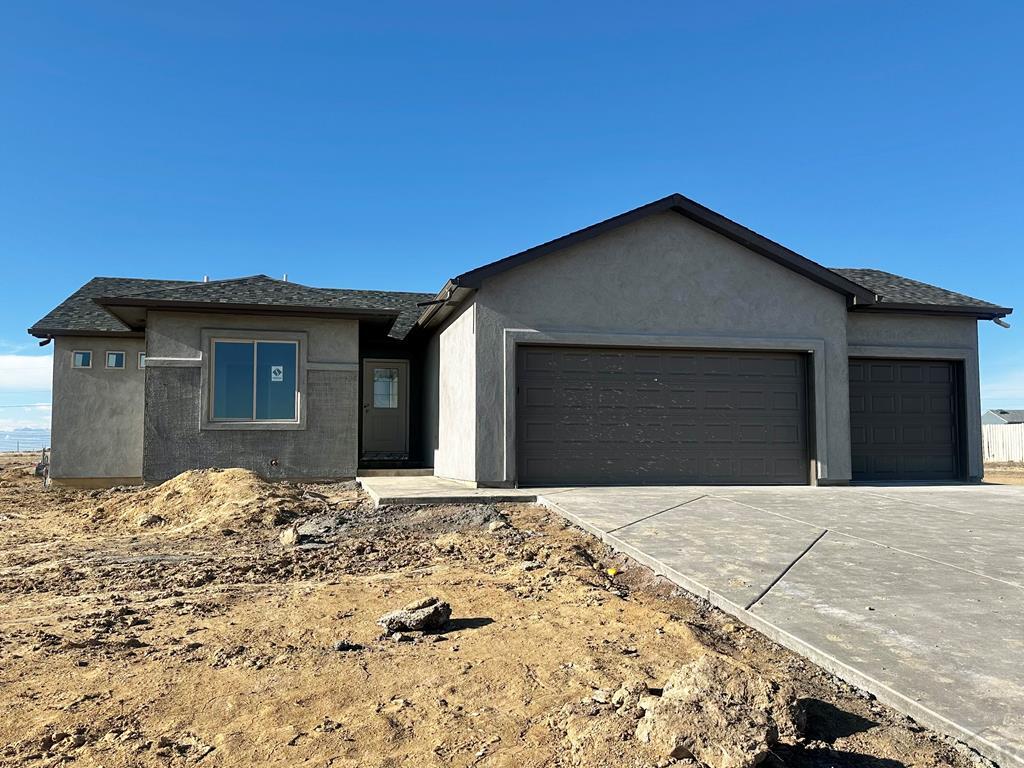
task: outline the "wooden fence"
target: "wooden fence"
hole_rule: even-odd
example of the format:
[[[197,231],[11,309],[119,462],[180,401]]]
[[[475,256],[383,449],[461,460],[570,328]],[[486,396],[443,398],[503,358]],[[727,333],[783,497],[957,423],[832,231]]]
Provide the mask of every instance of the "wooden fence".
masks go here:
[[[993,463],[1002,462],[1024,462],[1024,424],[1013,424],[995,425],[983,424],[984,461]]]

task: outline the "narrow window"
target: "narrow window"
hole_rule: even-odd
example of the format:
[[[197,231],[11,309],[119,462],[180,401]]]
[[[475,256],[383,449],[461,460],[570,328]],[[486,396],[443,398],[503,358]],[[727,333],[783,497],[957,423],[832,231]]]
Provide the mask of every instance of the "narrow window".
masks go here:
[[[218,421],[266,422],[297,422],[297,374],[298,342],[290,342],[227,340],[215,340],[213,344],[212,419]]]
[[[374,368],[373,375],[373,400],[374,408],[395,409],[399,408],[398,399],[398,381],[399,371],[395,368]]]
[[[125,353],[120,351],[108,351],[106,354],[106,368],[111,369],[123,369],[125,366]]]
[[[91,351],[85,351],[77,350],[73,352],[73,368],[92,368],[92,355]]]
[[[143,370],[146,366],[146,352],[138,352],[138,368]]]

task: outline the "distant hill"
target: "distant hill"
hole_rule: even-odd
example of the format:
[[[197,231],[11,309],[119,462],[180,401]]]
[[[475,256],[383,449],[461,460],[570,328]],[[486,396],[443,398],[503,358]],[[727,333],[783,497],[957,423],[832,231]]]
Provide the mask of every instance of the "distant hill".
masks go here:
[[[0,452],[20,450],[39,450],[50,445],[50,431],[46,429],[19,428],[14,430],[0,431]]]

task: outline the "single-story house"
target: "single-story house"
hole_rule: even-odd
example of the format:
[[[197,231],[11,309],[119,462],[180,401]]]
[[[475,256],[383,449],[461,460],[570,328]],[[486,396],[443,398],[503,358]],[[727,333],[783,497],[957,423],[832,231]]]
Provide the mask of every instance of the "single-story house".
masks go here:
[[[364,468],[431,468],[435,475],[481,485],[658,484],[842,484],[851,481],[971,481],[982,477],[977,321],[1006,317],[1012,309],[873,269],[828,269],[680,195],[673,195],[452,278],[435,294],[309,287],[260,275],[207,282],[95,277],[28,330],[32,335],[55,342],[51,476],[54,483],[86,485],[159,482],[190,468],[240,466],[279,479],[351,478]]]
[[[993,409],[985,412],[982,417],[982,424],[995,425],[1018,424],[1024,423],[1024,409],[1017,410],[999,409]]]

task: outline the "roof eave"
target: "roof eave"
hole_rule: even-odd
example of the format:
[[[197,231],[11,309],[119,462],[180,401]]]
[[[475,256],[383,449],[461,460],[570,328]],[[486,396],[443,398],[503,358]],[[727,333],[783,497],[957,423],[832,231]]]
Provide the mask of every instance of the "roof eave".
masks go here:
[[[118,307],[143,308],[149,310],[225,312],[240,312],[248,314],[283,314],[307,316],[361,318],[396,318],[401,311],[394,309],[377,309],[346,307],[315,307],[307,305],[275,305],[217,302],[199,302],[146,299],[130,299],[126,300],[122,297],[100,297],[93,300],[116,316]]]
[[[955,305],[944,305],[902,302],[890,302],[882,301],[874,305],[854,307],[856,311],[875,312],[892,312],[934,315],[974,317],[978,319],[991,320],[1012,314],[1013,308],[990,306]]]
[[[461,284],[459,276],[448,280],[432,301],[426,304],[414,326],[429,328],[442,324],[463,301],[477,289],[474,287]]]
[[[64,336],[91,337],[139,338],[145,333],[130,330],[122,331],[110,331],[86,329],[41,328],[34,326],[26,330],[28,334],[34,337],[42,339]]]

